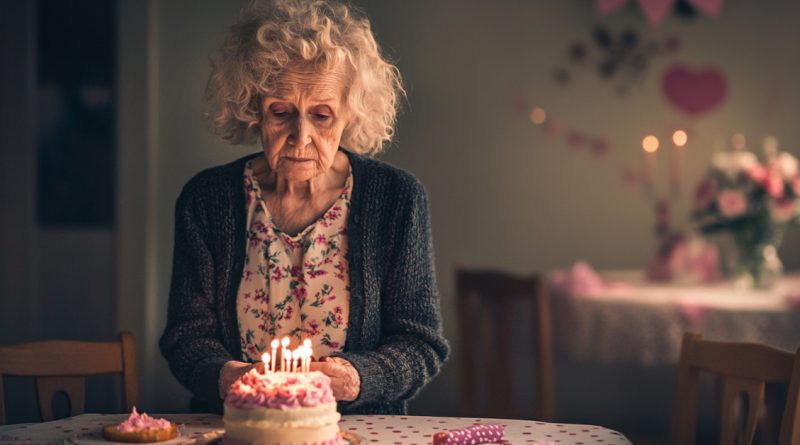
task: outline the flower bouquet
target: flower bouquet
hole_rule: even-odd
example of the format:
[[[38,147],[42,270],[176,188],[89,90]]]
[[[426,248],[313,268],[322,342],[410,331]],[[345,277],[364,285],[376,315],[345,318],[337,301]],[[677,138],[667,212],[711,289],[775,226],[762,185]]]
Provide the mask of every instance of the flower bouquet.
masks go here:
[[[738,284],[751,287],[769,288],[782,273],[782,266],[777,251],[785,228],[791,224],[800,225],[800,177],[797,158],[786,152],[770,152],[763,163],[751,152],[744,149],[717,153],[713,156],[711,168],[696,189],[693,215],[703,233],[709,234],[718,232],[729,233],[734,241],[735,253],[727,263],[727,274],[735,277]]]

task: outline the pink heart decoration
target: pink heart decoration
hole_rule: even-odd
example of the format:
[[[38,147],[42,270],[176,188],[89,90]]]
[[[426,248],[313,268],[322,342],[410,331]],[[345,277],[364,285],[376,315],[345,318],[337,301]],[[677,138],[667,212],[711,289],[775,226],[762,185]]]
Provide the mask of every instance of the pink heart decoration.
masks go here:
[[[662,91],[670,103],[685,113],[691,116],[699,115],[715,109],[723,103],[727,95],[728,90],[726,78],[723,72],[716,68],[707,68],[696,71],[682,64],[674,64],[665,71],[662,80]]]
[[[603,17],[618,9],[626,4],[629,0],[596,0],[596,10],[600,17]]]
[[[676,0],[637,0],[640,8],[651,25],[656,25],[660,24],[671,10]]]

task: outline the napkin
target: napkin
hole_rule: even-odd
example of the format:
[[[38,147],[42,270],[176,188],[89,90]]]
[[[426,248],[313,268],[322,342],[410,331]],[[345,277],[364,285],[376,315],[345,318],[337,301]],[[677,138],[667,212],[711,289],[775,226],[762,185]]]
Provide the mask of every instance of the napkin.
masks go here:
[[[473,445],[485,443],[497,443],[503,440],[504,433],[504,429],[503,425],[497,424],[489,425],[476,425],[462,429],[455,429],[444,432],[436,433],[433,437],[433,445]]]

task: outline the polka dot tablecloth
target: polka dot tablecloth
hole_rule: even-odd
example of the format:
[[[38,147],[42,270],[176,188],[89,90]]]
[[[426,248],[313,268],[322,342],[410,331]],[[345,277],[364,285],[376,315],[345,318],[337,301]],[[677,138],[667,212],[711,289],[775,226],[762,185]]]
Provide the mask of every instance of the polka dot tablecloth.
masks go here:
[[[521,420],[407,416],[343,416],[340,428],[363,438],[364,444],[407,445],[432,445],[434,434],[451,430],[464,429],[476,425],[502,425],[504,429],[504,444],[613,445],[630,445],[629,441],[620,433],[598,426],[538,422]],[[126,415],[85,414],[57,421],[34,424],[0,426],[0,443],[102,445],[109,445],[99,433],[104,425],[118,423],[125,419]],[[180,436],[173,440],[158,443],[162,445],[200,445],[213,443],[223,434],[221,416],[202,414],[175,414],[171,415],[157,415],[179,424]]]
[[[505,434],[503,444],[546,444],[551,443],[561,445],[630,445],[629,441],[620,433],[598,426],[550,423],[522,420],[445,417],[399,416],[344,416],[340,424],[341,429],[361,436],[369,443],[392,445],[428,445],[432,443],[434,434],[451,430],[462,429],[475,425],[503,425]]]
[[[127,415],[84,414],[60,420],[40,423],[0,426],[0,445],[13,443],[28,444],[64,444],[87,445],[108,445],[112,443],[103,439],[101,431],[105,425],[119,423],[127,418]],[[158,414],[153,417],[162,417],[178,424],[179,436],[175,439],[158,443],[161,445],[173,445],[204,444],[215,441],[223,434],[223,424],[220,416],[208,414]]]

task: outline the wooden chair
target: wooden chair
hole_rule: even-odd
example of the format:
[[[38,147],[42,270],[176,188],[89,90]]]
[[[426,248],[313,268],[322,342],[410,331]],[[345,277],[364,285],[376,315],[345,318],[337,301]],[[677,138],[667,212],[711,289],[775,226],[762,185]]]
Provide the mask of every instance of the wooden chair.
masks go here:
[[[522,300],[530,303],[533,320],[530,343],[537,370],[533,381],[535,390],[534,417],[540,420],[551,421],[555,419],[554,378],[549,296],[545,279],[536,275],[523,277],[492,271],[458,269],[456,273],[461,365],[461,390],[463,415],[476,416],[477,404],[481,389],[488,391],[488,417],[519,418],[514,400],[511,345],[515,338],[512,334],[513,302]],[[478,377],[478,368],[482,370],[483,376]],[[477,365],[477,359],[481,360],[482,367]],[[478,357],[477,350],[483,353]]]
[[[92,375],[105,374],[120,374],[122,394],[121,403],[121,412],[128,412],[137,401],[138,395],[138,382],[134,339],[131,333],[121,332],[117,342],[43,341],[7,346],[0,346],[0,425],[5,424],[5,409],[2,376],[7,375],[35,377],[37,391],[39,412],[43,421],[53,420],[52,398],[58,392],[64,392],[70,401],[70,416],[84,413],[85,389],[85,378]]]
[[[700,373],[707,372],[719,376],[720,400],[720,445],[749,445],[753,441],[761,409],[764,404],[765,384],[784,382],[789,384],[777,445],[800,445],[800,349],[794,354],[764,345],[752,343],[728,343],[702,340],[700,334],[686,333],[683,339],[678,375],[677,392],[673,415],[672,440],[674,445],[694,445]],[[737,402],[743,393],[747,398],[747,410],[743,429],[737,425],[741,419],[737,414]]]

